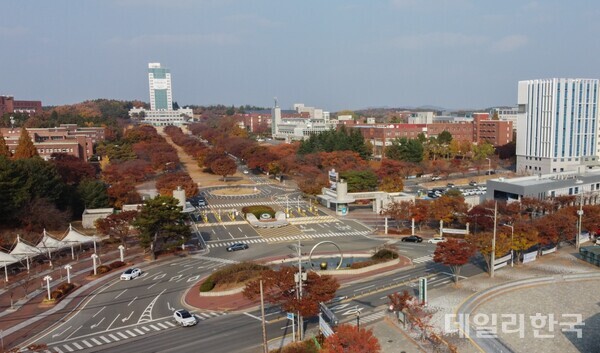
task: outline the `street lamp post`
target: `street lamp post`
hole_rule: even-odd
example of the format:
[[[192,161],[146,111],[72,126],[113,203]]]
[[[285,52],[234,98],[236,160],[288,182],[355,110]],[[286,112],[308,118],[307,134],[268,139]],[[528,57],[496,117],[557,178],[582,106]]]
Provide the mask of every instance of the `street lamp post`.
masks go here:
[[[46,282],[48,296],[48,300],[51,300],[50,282],[53,279],[48,275],[43,278]]]
[[[490,158],[486,158],[486,159],[488,162],[488,171],[487,175],[491,175],[491,160]]]
[[[67,273],[67,282],[70,283],[71,283],[70,275],[70,271],[72,268],[73,267],[69,264],[67,264],[63,267],[66,269]]]
[[[91,257],[93,261],[93,269],[94,275],[97,275],[97,263],[98,255],[94,253],[94,254],[91,255]]]
[[[492,247],[490,263],[490,277],[494,278],[495,263],[494,265],[495,259],[496,244],[497,224],[497,201],[495,201],[494,212],[494,223],[493,230]]]
[[[120,261],[123,262],[124,262],[124,253],[125,247],[123,245],[119,245],[118,247],[120,254]]]
[[[578,219],[578,232],[576,236],[576,250],[579,251],[580,245],[580,239],[582,224],[582,217],[584,213],[583,208],[582,210],[583,198],[583,191],[580,195],[579,210],[577,211]]]
[[[503,226],[508,227],[511,229],[511,267],[514,267],[514,259],[513,246],[514,230],[514,226],[512,225],[507,224],[503,224]]]

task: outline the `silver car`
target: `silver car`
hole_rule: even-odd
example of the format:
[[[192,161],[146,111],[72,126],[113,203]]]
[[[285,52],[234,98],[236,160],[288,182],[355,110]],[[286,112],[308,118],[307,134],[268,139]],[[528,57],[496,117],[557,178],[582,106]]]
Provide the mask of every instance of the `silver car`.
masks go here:
[[[175,311],[173,315],[176,322],[182,326],[191,326],[196,325],[198,321],[196,317],[184,309],[180,309],[180,310]]]

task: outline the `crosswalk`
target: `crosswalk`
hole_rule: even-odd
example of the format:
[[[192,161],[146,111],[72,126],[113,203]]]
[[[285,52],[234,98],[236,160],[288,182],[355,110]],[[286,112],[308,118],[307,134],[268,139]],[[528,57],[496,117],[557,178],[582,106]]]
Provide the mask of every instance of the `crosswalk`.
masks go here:
[[[172,329],[178,326],[172,319],[163,319],[161,320],[126,327],[104,332],[105,333],[91,335],[87,337],[69,341],[64,341],[48,345],[48,349],[44,350],[45,353],[67,353],[79,351],[86,349],[90,349],[107,344],[114,343],[133,338],[142,336],[149,333],[165,330]],[[193,314],[201,321],[228,314],[224,312],[201,312]]]
[[[361,325],[365,325],[383,318],[386,314],[387,313],[383,310],[381,311],[376,312],[363,316],[365,317],[361,316],[359,321]]]
[[[428,262],[433,260],[433,255],[431,254],[423,256],[413,259],[412,262],[415,263],[423,263]]]
[[[351,236],[365,236],[369,234],[369,231],[351,231],[353,232],[334,233],[334,232],[315,234],[305,234],[289,236],[283,236],[267,238],[247,238],[241,239],[234,241],[216,241],[212,243],[207,244],[207,248],[214,248],[230,246],[236,243],[242,242],[248,244],[271,243],[277,242],[281,242],[294,241],[303,239],[326,238],[334,237]]]

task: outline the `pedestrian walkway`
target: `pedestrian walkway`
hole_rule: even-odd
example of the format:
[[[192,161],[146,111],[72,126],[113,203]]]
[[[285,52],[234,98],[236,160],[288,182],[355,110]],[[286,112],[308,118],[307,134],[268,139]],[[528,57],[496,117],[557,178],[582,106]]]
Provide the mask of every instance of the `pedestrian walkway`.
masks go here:
[[[317,234],[305,234],[290,236],[284,236],[265,238],[248,238],[240,239],[237,241],[216,241],[208,242],[207,247],[212,248],[226,247],[241,242],[249,244],[271,243],[280,242],[288,242],[300,240],[304,239],[305,240],[320,238],[342,237],[345,236],[366,236],[371,232],[365,231],[352,231],[354,232],[335,233],[333,232]]]
[[[417,263],[425,263],[433,261],[433,255],[431,254],[423,256],[416,258],[411,261],[416,264]]]
[[[173,329],[179,325],[172,318],[168,317],[140,324],[136,324],[111,330],[105,331],[99,334],[91,334],[87,336],[79,337],[73,340],[66,340],[51,344],[42,352],[53,353],[67,353],[96,348],[103,345],[121,342],[125,340],[142,336],[154,332]],[[194,314],[199,322],[204,321],[227,314],[226,312],[199,312]]]

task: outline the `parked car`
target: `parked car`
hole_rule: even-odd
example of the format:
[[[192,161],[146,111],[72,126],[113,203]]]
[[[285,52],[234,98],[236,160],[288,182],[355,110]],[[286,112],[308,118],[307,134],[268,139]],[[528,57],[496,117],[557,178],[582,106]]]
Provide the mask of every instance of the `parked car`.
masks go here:
[[[453,183],[447,183],[447,187],[450,188],[454,188],[455,186],[455,184]]]
[[[404,242],[414,242],[419,243],[423,241],[423,238],[419,236],[414,235],[410,235],[412,236],[409,236],[401,238],[401,241]]]
[[[130,268],[123,272],[120,278],[122,280],[131,280],[137,277],[139,277],[142,273],[142,271],[138,268]]]
[[[244,170],[243,173],[243,174],[247,174],[245,175],[249,174],[249,171],[248,170]]]
[[[249,248],[249,246],[247,244],[243,243],[235,243],[225,249],[229,252],[240,250],[244,250]]]
[[[431,181],[437,181],[443,179],[439,176],[435,175],[431,177]]]
[[[427,243],[435,244],[446,241],[447,239],[444,237],[435,237],[428,240]]]
[[[477,182],[475,181],[470,181],[469,184],[471,186],[477,186]]]
[[[181,309],[174,312],[173,316],[176,322],[182,326],[191,326],[196,325],[198,321],[196,317],[184,309]]]

